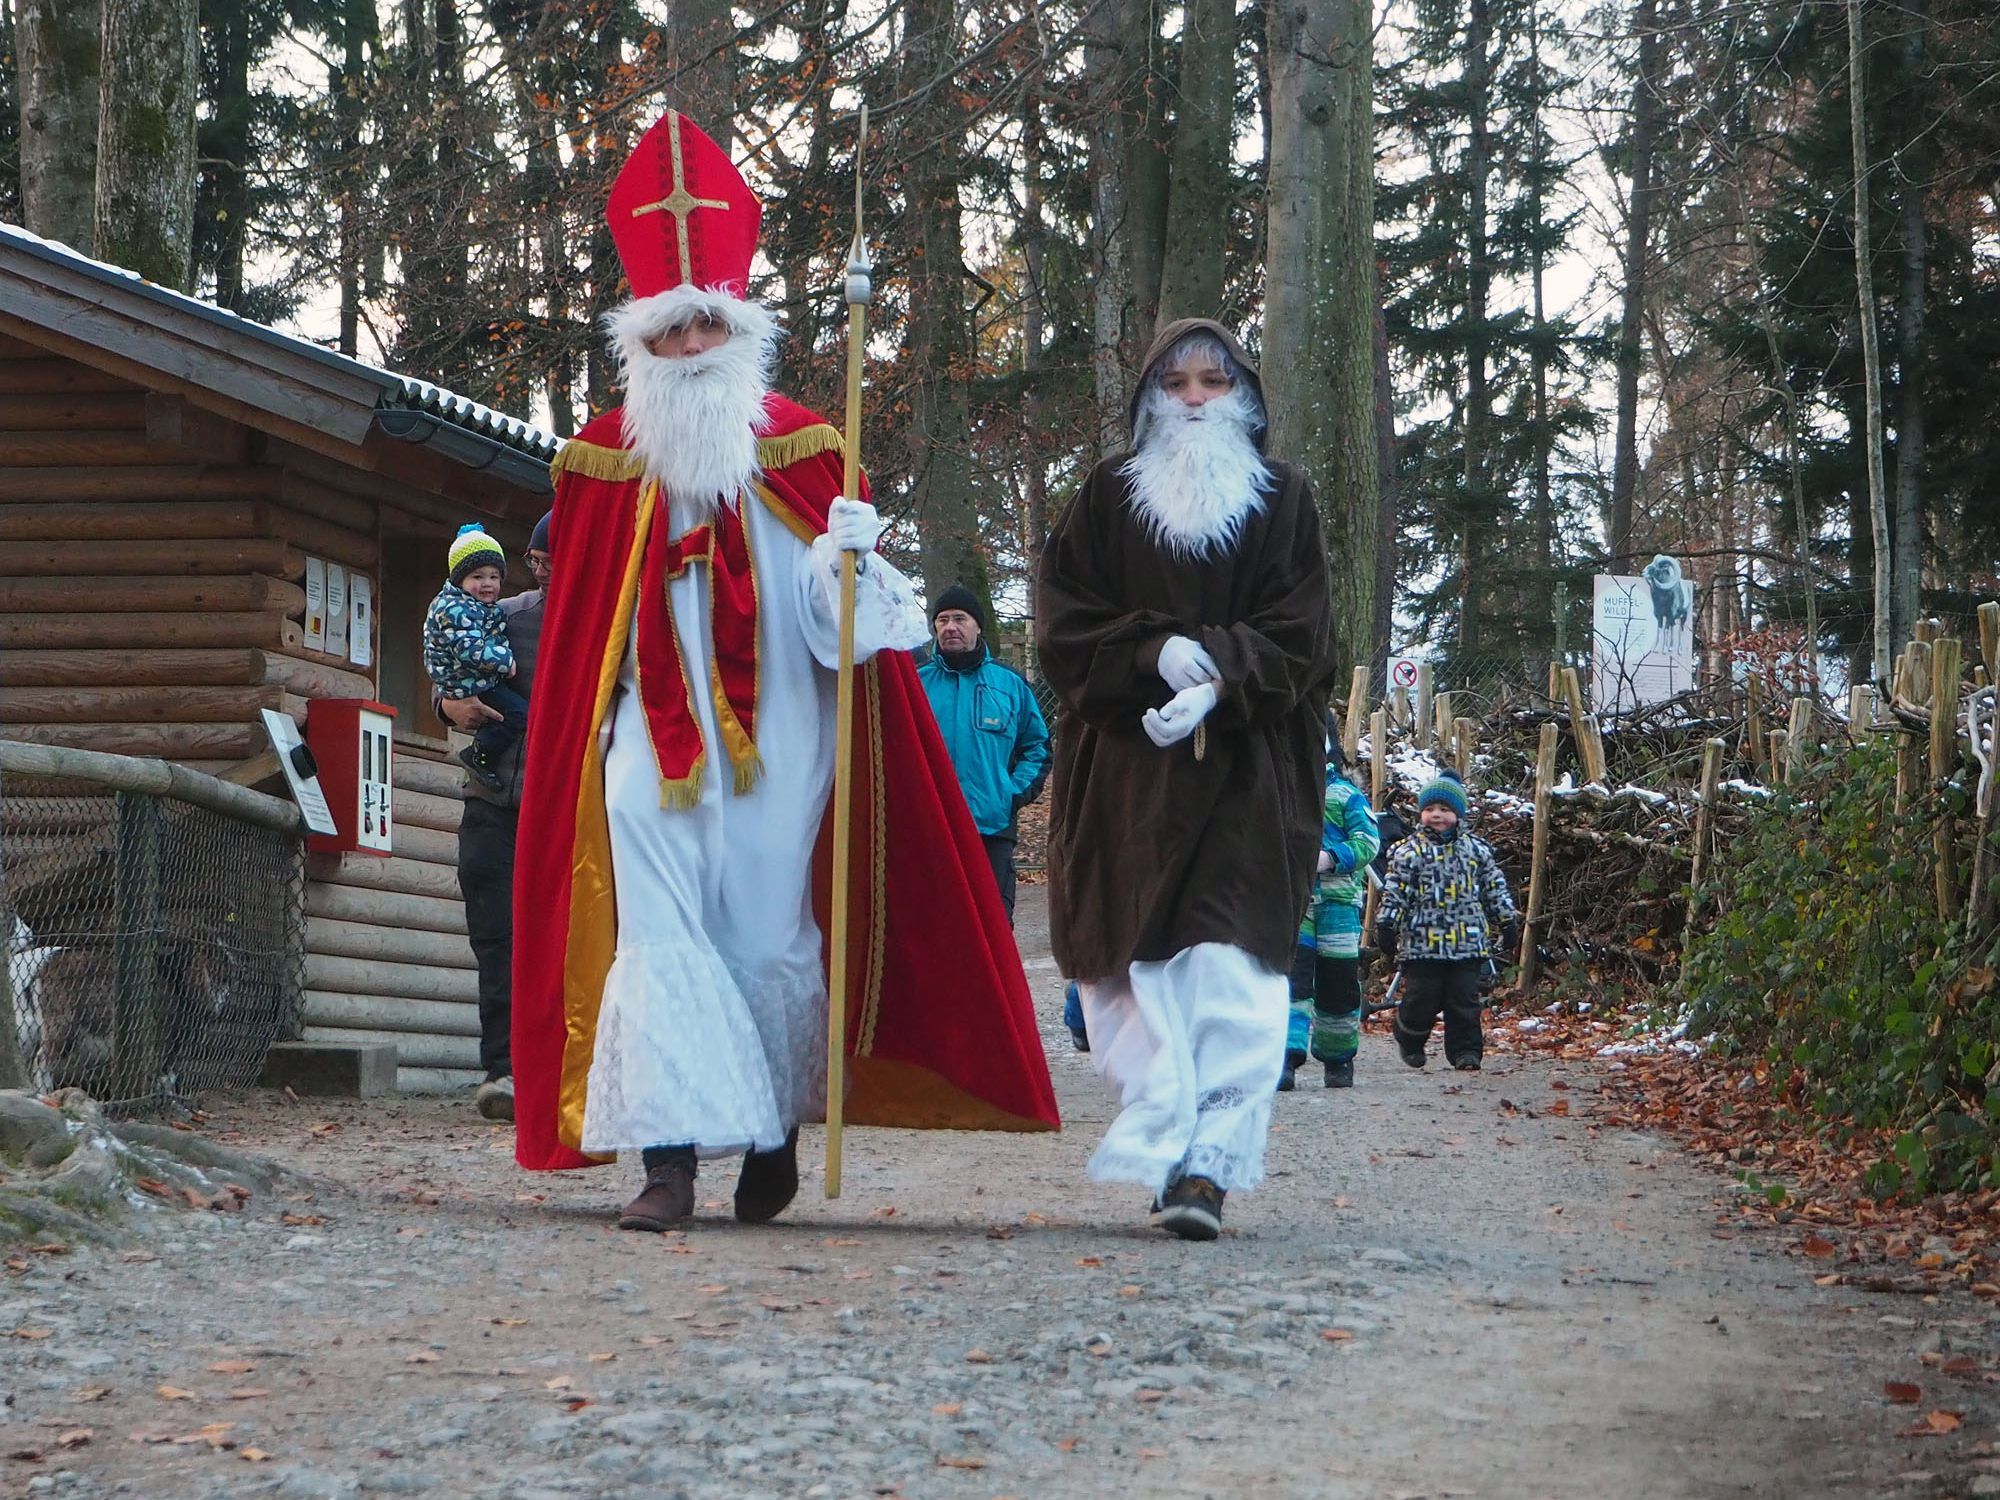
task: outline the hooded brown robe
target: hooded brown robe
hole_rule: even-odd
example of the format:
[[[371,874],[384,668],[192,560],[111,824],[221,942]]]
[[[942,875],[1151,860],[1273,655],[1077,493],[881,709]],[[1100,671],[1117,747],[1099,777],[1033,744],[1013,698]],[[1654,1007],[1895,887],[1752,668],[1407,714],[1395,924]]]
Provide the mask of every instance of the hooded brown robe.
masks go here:
[[[1179,558],[1150,535],[1121,470],[1130,453],[1101,461],[1065,511],[1044,552],[1036,610],[1039,663],[1064,705],[1056,733],[1049,856],[1051,937],[1062,972],[1085,981],[1109,978],[1136,961],[1163,961],[1198,943],[1234,944],[1281,973],[1288,967],[1312,875],[1321,829],[1326,691],[1335,671],[1330,582],[1319,518],[1304,474],[1285,462],[1268,461],[1276,483],[1227,549]],[[1186,635],[1204,646],[1222,674],[1218,703],[1206,721],[1205,757],[1197,761],[1192,737],[1162,750],[1144,734],[1141,715],[1173,698],[1157,669],[1160,648],[1171,635]],[[1146,358],[1147,371],[1194,328],[1213,332],[1255,383],[1256,369],[1227,330],[1209,320],[1183,320],[1162,331]]]

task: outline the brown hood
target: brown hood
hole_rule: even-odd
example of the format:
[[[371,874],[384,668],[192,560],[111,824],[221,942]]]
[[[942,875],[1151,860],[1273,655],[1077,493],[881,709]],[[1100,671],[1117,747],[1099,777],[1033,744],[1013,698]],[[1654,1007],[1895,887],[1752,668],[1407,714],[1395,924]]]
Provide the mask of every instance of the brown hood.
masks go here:
[[[1135,435],[1140,402],[1147,377],[1159,361],[1184,337],[1192,332],[1203,331],[1214,336],[1241,368],[1255,390],[1260,405],[1265,406],[1268,420],[1268,406],[1265,400],[1258,367],[1231,331],[1215,320],[1204,318],[1184,318],[1173,322],[1161,330],[1146,353],[1128,414],[1128,427]],[[1262,433],[1258,447],[1262,449]]]

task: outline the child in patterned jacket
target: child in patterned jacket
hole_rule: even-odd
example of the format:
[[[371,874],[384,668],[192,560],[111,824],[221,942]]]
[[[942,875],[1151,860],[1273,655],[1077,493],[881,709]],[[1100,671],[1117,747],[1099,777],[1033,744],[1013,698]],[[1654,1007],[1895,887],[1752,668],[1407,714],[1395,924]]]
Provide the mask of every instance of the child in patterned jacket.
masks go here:
[[[1488,845],[1461,827],[1466,811],[1465,789],[1457,776],[1447,770],[1423,787],[1418,798],[1420,830],[1393,850],[1377,916],[1375,945],[1393,961],[1401,948],[1402,990],[1392,1026],[1403,1061],[1412,1068],[1425,1067],[1430,1032],[1442,1013],[1446,1061],[1457,1071],[1478,1071],[1484,1054],[1478,980],[1487,960],[1515,951],[1519,942],[1518,916],[1506,881]]]
[[[526,728],[528,699],[508,684],[517,668],[498,601],[505,575],[505,556],[498,543],[475,523],[461,527],[448,552],[449,580],[430,604],[423,629],[424,667],[441,697],[451,699],[478,698],[503,716],[481,727],[458,757],[472,776],[491,791],[502,790],[496,765]]]
[[[1322,837],[1314,894],[1300,927],[1291,980],[1291,1012],[1284,1069],[1278,1087],[1281,1092],[1295,1088],[1295,1071],[1310,1058],[1322,1062],[1326,1088],[1352,1087],[1359,1041],[1362,999],[1359,962],[1368,867],[1381,848],[1380,830],[1366,794],[1348,775],[1337,727],[1329,718]]]

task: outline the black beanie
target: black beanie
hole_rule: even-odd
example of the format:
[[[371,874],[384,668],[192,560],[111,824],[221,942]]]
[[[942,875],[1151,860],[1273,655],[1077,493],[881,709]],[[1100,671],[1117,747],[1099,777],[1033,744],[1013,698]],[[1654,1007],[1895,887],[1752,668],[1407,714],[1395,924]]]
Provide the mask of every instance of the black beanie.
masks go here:
[[[970,615],[979,628],[982,635],[987,634],[987,627],[982,607],[976,595],[963,585],[955,584],[944,591],[934,605],[930,613],[930,620],[934,627],[938,615],[946,610],[960,610]]]

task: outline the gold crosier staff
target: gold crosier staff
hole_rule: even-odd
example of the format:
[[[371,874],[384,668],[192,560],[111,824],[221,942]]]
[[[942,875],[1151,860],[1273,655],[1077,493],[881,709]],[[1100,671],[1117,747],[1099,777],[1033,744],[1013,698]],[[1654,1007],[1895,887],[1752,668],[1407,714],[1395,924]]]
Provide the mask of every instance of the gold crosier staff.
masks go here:
[[[853,793],[854,639],[857,557],[852,551],[842,551],[837,685],[829,991],[825,1198],[839,1197],[841,1176],[850,902],[850,855]],[[867,308],[872,296],[872,268],[863,233],[863,162],[869,111],[861,105],[855,160],[855,231],[846,272],[845,295],[849,317],[842,497],[859,500],[861,396]]]

